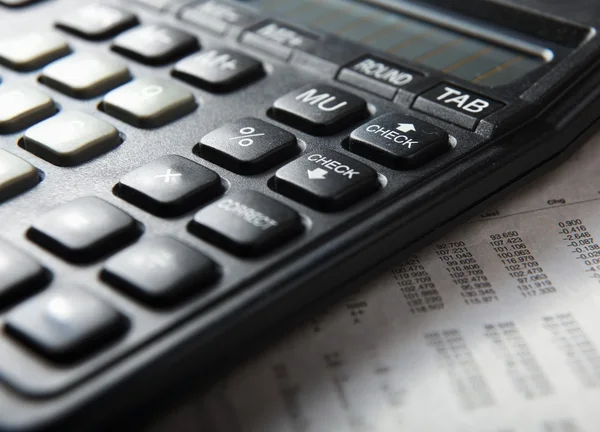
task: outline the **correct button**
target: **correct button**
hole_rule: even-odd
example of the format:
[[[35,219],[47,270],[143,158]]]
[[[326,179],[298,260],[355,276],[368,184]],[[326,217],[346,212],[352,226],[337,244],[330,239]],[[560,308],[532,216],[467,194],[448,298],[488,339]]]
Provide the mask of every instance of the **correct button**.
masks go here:
[[[292,162],[278,170],[275,177],[275,189],[280,193],[307,205],[325,211],[336,211],[347,207],[366,195],[376,190],[379,186],[378,177],[376,171],[364,164],[337,152],[331,151],[323,151],[309,154]]]
[[[224,197],[198,212],[189,228],[193,233],[224,248],[237,255],[245,256],[262,254],[282,244],[301,232],[303,228],[300,217],[296,211],[260,193],[252,191],[241,191]]]

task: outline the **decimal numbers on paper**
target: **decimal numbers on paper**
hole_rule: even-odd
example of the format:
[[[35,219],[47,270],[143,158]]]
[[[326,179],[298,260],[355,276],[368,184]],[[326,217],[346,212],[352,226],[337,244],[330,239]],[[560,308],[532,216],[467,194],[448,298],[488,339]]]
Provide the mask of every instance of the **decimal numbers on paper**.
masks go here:
[[[510,277],[517,281],[517,286],[523,297],[534,297],[548,294],[555,293],[556,289],[542,267],[531,252],[527,245],[517,231],[509,231],[490,235],[490,244],[507,271]]]
[[[391,271],[403,295],[412,314],[418,314],[444,309],[444,302],[432,279],[424,266],[417,257],[413,257]]]
[[[451,242],[436,245],[436,253],[439,259],[446,265],[446,269],[452,280],[461,290],[461,296],[466,304],[482,304],[489,303],[499,300],[496,293],[484,272],[472,254],[468,249],[463,241]]]
[[[488,406],[495,404],[494,398],[477,362],[459,330],[453,329],[444,331],[428,333],[425,337],[428,346],[435,350],[440,368],[447,373],[450,383],[464,409],[471,410]]]
[[[563,314],[550,315],[543,317],[543,325],[546,330],[550,332],[555,347],[562,353],[567,364],[583,386],[587,388],[596,388],[600,387],[600,353],[596,346],[583,329],[575,317],[570,313],[561,313]]]
[[[558,233],[562,235],[562,239],[576,259],[581,261],[585,266],[588,273],[600,283],[600,246],[587,228],[583,223],[581,219],[573,219],[564,221],[558,223],[559,230]]]
[[[526,399],[533,399],[546,396],[553,393],[553,389],[549,381],[534,354],[514,322],[503,322],[495,324],[485,324],[485,336],[492,342],[496,356],[500,360],[504,363],[504,368],[516,391]]]

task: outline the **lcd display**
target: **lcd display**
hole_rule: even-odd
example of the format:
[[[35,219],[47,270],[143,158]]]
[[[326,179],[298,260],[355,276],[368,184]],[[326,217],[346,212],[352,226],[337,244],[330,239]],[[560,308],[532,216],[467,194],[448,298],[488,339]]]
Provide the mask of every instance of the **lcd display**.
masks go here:
[[[394,56],[433,68],[480,85],[493,86],[503,85],[525,75],[546,62],[543,58],[495,44],[398,13],[371,3],[347,0],[239,0],[258,7],[270,15],[283,17],[295,22],[386,52]]]

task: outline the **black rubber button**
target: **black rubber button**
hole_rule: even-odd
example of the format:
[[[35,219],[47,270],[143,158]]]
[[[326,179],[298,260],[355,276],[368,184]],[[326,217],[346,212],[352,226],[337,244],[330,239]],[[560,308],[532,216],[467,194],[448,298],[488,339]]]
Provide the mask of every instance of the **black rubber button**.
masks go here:
[[[124,55],[140,62],[152,65],[160,65],[168,63],[191,53],[199,48],[198,40],[191,34],[163,25],[145,25],[128,31],[117,37],[113,42],[112,49]]]
[[[216,92],[230,91],[248,84],[264,75],[262,63],[250,57],[230,49],[212,49],[180,60],[173,69],[173,75],[185,81],[209,91]]]
[[[136,25],[138,22],[137,18],[132,14],[123,10],[105,5],[95,3],[84,6],[60,18],[56,24],[57,27],[81,37],[88,39],[97,40],[112,37],[125,30]]]
[[[255,118],[246,118],[226,125],[204,136],[200,141],[199,152],[202,157],[235,172],[243,174],[251,174],[264,171],[293,156],[298,150],[297,141],[294,135],[280,128]]]
[[[116,193],[122,198],[148,211],[159,215],[172,216],[181,214],[217,196],[221,191],[221,183],[218,175],[213,171],[178,155],[167,155],[151,162],[133,171],[122,178],[116,189]]]
[[[447,151],[451,148],[448,135],[444,130],[421,120],[399,114],[392,113],[377,118],[353,131],[350,137],[349,147],[351,151],[377,162],[395,169],[412,168],[422,165]]]
[[[178,241],[167,237],[159,237],[152,239],[146,239],[119,253],[107,262],[102,273],[102,277],[105,281],[144,302],[156,307],[169,306],[179,302],[190,296],[204,292],[209,284],[214,281],[217,275],[216,266],[214,262],[201,253]]]
[[[114,308],[86,291],[77,287],[63,287],[43,293],[11,311],[6,319],[6,329],[9,334],[46,358],[59,363],[70,363],[88,356],[124,333],[128,324],[123,316]]]
[[[44,286],[48,280],[49,273],[36,261],[24,253],[10,245],[4,242],[0,241],[0,275],[3,275],[0,279],[0,311],[8,305],[28,295]]]
[[[480,120],[484,118],[503,107],[504,104],[482,95],[449,84],[443,83],[427,91],[418,97],[412,108],[463,127],[473,130]]]
[[[138,225],[134,219],[121,210],[102,200],[94,197],[85,197],[74,200],[55,208],[38,219],[28,231],[28,237],[35,242],[67,260],[74,262],[89,262],[101,257],[129,242],[139,235]]]
[[[282,244],[301,232],[303,228],[300,217],[296,211],[260,193],[252,191],[241,191],[224,197],[198,212],[195,216],[190,228],[193,233],[235,254],[245,256],[262,254]]]
[[[380,186],[377,174],[375,170],[364,164],[340,153],[333,151],[322,151],[309,153],[279,169],[275,177],[275,189],[280,193],[314,208],[325,211],[336,211],[347,207],[367,195],[377,190]]]
[[[276,100],[270,112],[273,117],[277,120],[314,135],[327,135],[334,134],[349,127],[354,123],[366,117],[368,113],[366,102],[362,99],[349,93],[325,84],[306,85]]]

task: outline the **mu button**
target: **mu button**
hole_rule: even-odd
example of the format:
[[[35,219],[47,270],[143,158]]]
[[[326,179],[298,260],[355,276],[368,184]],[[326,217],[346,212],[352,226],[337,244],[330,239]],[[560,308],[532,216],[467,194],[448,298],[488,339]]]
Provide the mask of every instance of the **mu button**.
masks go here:
[[[313,135],[331,135],[351,126],[355,122],[359,121],[368,115],[367,105],[363,99],[331,86],[322,84],[316,84],[303,87],[277,99],[274,103],[270,112],[275,119]]]
[[[331,151],[321,151],[308,154],[279,169],[276,174],[275,181],[275,187],[278,192],[312,207],[325,211],[333,211],[340,210],[352,204],[369,193],[374,192],[379,186],[378,177],[376,171],[364,164],[337,152]]]

